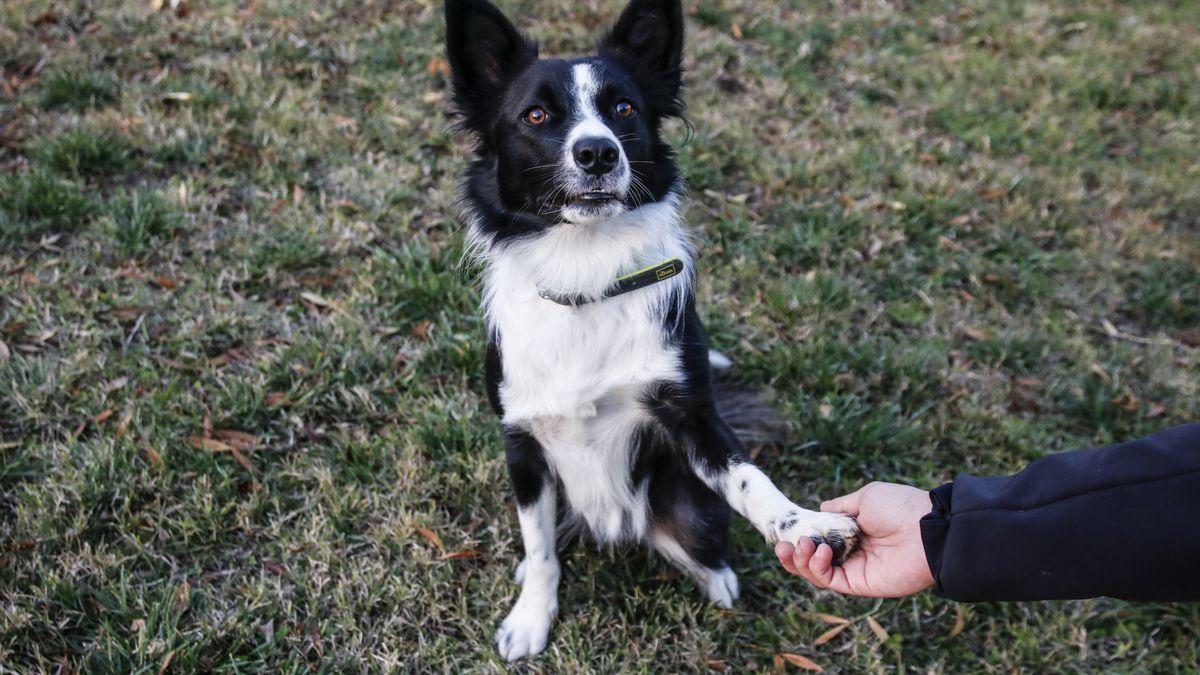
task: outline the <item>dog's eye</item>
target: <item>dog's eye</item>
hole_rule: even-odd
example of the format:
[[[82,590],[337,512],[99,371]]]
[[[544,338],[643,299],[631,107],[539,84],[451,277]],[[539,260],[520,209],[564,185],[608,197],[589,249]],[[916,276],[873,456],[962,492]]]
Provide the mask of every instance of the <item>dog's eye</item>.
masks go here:
[[[539,125],[545,122],[549,118],[549,114],[542,107],[534,107],[526,112],[523,117],[524,121],[532,125]]]
[[[627,118],[633,116],[636,111],[633,105],[629,101],[621,100],[615,106],[614,111],[618,116]]]

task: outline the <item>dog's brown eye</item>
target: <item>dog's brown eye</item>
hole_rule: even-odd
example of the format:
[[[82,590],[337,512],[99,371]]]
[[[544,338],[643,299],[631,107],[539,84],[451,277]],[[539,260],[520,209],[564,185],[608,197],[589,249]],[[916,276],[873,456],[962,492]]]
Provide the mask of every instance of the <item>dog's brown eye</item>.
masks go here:
[[[616,104],[614,111],[618,116],[627,118],[632,116],[636,113],[634,106],[628,101],[622,100]]]
[[[539,107],[535,107],[526,112],[523,119],[528,123],[532,125],[540,125],[548,119],[549,115],[545,110]]]

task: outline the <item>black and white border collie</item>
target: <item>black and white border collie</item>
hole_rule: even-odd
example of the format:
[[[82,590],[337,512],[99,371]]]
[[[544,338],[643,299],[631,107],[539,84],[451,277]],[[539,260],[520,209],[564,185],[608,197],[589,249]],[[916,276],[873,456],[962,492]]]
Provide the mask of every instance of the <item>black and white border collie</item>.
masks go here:
[[[807,538],[830,543],[841,556],[853,547],[858,530],[852,518],[802,509],[792,502],[746,456],[715,397],[707,338],[694,306],[694,250],[681,218],[682,180],[659,130],[663,119],[683,115],[680,97],[683,18],[679,0],[633,0],[591,57],[540,60],[537,49],[487,0],[446,0],[447,46],[457,113],[478,142],[464,182],[468,247],[483,264],[483,308],[489,333],[486,369],[489,400],[504,425],[507,464],[516,500],[525,556],[515,572],[521,595],[495,636],[502,657],[513,660],[543,651],[555,612],[560,569],[556,554],[558,499],[565,500],[565,513],[603,543],[644,542],[692,577],[711,601],[728,608],[738,596],[738,581],[727,564],[726,539],[731,509],[745,517],[770,542]]]

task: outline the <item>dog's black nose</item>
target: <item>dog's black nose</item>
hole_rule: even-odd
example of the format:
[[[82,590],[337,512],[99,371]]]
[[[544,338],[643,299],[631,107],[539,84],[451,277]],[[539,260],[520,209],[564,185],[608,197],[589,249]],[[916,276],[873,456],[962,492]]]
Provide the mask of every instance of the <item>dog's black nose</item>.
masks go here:
[[[574,159],[580,169],[591,175],[603,175],[613,170],[617,163],[620,155],[617,145],[611,139],[600,137],[591,137],[578,140],[572,149]]]

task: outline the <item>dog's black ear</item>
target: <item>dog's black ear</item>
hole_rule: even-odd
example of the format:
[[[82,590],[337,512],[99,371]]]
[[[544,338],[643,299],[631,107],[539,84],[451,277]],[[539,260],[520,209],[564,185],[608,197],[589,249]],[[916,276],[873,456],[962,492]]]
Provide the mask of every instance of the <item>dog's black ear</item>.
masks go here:
[[[682,104],[679,97],[682,78],[682,54],[684,26],[680,0],[631,0],[613,28],[600,42],[599,49],[602,54],[613,56],[628,67],[649,102],[664,114],[673,115],[682,114]]]
[[[445,7],[447,56],[451,68],[455,103],[468,128],[478,131],[486,129],[488,116],[492,114],[502,92],[506,80],[513,74],[536,59],[538,54],[537,45],[520,34],[496,7],[486,0],[446,0]]]

